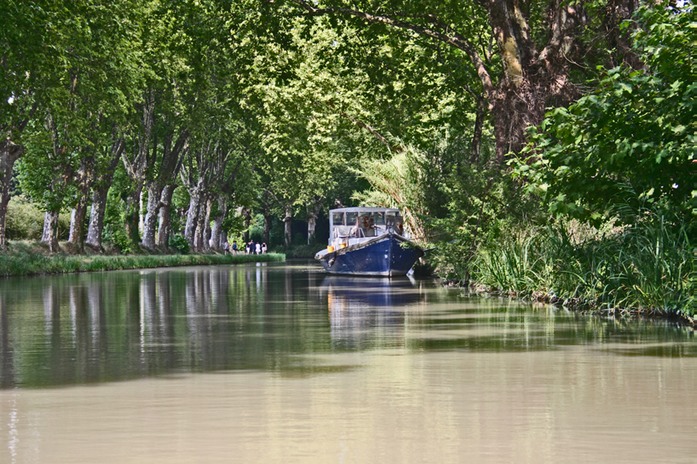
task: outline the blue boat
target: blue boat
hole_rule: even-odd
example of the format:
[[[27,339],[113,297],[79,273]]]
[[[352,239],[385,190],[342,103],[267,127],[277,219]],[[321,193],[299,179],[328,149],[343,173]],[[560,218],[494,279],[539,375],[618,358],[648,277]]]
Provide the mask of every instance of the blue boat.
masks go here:
[[[422,248],[415,244],[404,231],[402,217],[397,209],[370,207],[353,207],[330,210],[330,236],[327,248],[318,252],[315,257],[329,274],[351,275],[382,276],[390,277],[406,275],[423,253]]]

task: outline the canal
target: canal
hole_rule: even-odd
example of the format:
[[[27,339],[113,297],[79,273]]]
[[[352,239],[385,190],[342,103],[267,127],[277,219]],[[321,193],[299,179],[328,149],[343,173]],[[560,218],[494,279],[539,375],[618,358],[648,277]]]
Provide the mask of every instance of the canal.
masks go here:
[[[373,463],[559,463],[697,463],[697,338],[692,330],[667,321],[617,321],[499,299],[467,296],[429,280],[327,277],[314,263],[297,263],[178,268],[0,280],[0,463]]]

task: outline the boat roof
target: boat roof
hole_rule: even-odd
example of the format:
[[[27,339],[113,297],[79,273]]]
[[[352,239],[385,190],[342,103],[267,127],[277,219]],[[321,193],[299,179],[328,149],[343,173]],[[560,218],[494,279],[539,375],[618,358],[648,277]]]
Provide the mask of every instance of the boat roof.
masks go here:
[[[328,212],[333,213],[337,213],[352,212],[363,213],[382,212],[389,211],[399,212],[398,208],[378,207],[347,207],[343,208],[332,209]]]

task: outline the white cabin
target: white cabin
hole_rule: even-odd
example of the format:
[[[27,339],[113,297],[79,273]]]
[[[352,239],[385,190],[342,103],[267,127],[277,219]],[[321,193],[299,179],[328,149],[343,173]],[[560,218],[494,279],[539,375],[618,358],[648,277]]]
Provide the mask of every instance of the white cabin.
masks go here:
[[[360,243],[391,232],[404,236],[403,220],[398,209],[392,208],[370,207],[349,207],[329,210],[329,233],[328,248],[334,250]]]

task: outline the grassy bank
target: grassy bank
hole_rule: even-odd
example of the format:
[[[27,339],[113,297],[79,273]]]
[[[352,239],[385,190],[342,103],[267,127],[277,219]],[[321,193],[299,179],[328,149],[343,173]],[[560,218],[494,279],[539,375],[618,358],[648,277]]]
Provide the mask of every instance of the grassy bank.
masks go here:
[[[57,274],[132,269],[167,267],[199,265],[212,265],[239,264],[249,262],[277,262],[285,260],[285,255],[277,253],[272,253],[261,255],[244,255],[198,254],[176,255],[172,254],[152,255],[114,255],[61,253],[49,254],[34,246],[11,246],[10,251],[0,253],[0,277]]]
[[[607,236],[580,239],[567,229],[553,228],[519,231],[508,240],[488,245],[479,250],[472,268],[472,279],[488,289],[530,299],[547,301],[575,309],[585,309],[619,315],[623,314],[678,317],[694,325],[697,321],[697,270],[693,247],[685,228],[671,228],[659,221],[614,233]]]

